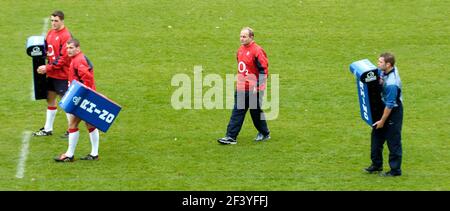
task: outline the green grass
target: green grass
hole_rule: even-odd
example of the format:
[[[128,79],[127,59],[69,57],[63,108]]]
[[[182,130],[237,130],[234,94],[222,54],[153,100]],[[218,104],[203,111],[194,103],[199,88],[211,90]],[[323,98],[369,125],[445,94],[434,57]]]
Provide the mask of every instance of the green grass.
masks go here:
[[[2,48],[0,55],[1,73],[0,84],[0,190],[450,190],[450,86],[449,61],[450,24],[448,20],[450,1],[349,1],[188,1],[121,1],[38,1],[3,1],[0,10],[1,25],[0,41]],[[101,133],[100,153],[102,160],[98,162],[55,163],[52,158],[67,149],[67,143],[57,137],[66,129],[65,116],[59,111],[55,125],[55,137],[31,138],[24,179],[15,178],[23,131],[39,129],[43,124],[45,116],[45,101],[30,101],[31,72],[31,58],[25,54],[25,41],[28,36],[42,33],[43,18],[56,9],[62,9],[66,15],[66,25],[81,42],[82,50],[94,62],[97,88],[102,93],[119,103],[124,108],[107,134]],[[215,73],[224,76],[236,71],[235,53],[239,45],[239,30],[248,25],[255,29],[256,40],[267,52],[270,64],[269,73],[280,75],[280,113],[277,119],[268,122],[273,138],[267,143],[253,143],[256,132],[248,115],[236,146],[220,146],[214,140],[224,135],[231,110],[174,110],[169,102],[176,87],[169,85],[173,75],[186,72],[192,79],[194,65],[203,65],[203,75]],[[384,178],[363,173],[361,169],[370,164],[370,129],[360,118],[354,79],[347,68],[351,62],[365,58],[375,62],[378,54],[390,50],[397,55],[397,65],[402,75],[405,112],[403,130],[403,176],[398,178]],[[80,157],[91,150],[86,130],[82,128],[76,156]],[[387,147],[384,154],[387,168]]]

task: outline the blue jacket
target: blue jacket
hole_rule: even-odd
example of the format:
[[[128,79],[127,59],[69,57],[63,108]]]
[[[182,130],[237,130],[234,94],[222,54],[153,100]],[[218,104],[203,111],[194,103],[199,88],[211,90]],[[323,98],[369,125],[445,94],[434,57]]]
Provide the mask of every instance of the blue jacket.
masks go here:
[[[403,102],[402,97],[402,85],[401,81],[400,76],[396,67],[393,67],[395,68],[388,73],[389,74],[384,74],[383,70],[382,72],[381,70],[381,77],[383,81],[382,90],[382,100],[387,108],[391,109],[395,107],[397,107]]]

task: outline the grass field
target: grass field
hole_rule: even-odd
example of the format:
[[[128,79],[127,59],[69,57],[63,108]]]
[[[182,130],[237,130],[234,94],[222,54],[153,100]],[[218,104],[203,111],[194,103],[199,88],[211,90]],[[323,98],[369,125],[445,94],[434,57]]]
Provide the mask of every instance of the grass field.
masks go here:
[[[175,1],[19,1],[2,0],[0,10],[1,27],[0,42],[2,47],[0,53],[0,190],[450,190],[450,23],[448,19],[450,1],[417,0],[381,1],[364,0],[284,1],[183,0]],[[43,126],[45,119],[45,101],[30,101],[31,73],[31,58],[25,54],[25,42],[28,36],[41,34],[44,20],[55,9],[63,10],[66,15],[65,24],[80,41],[83,52],[94,62],[97,90],[119,103],[123,109],[109,131],[100,135],[100,162],[55,163],[51,158],[67,150],[67,141],[58,137],[66,130],[65,114],[59,109],[55,123],[54,136],[31,138],[23,178],[16,178],[24,131],[33,131]],[[255,39],[268,53],[271,74],[280,74],[280,110],[278,118],[268,122],[273,139],[264,143],[254,143],[256,132],[248,115],[236,146],[221,146],[215,141],[224,135],[231,111],[226,109],[192,109],[174,110],[171,105],[171,95],[178,88],[170,86],[173,75],[184,73],[192,77],[194,65],[202,65],[204,74],[218,74],[224,77],[236,71],[235,53],[239,46],[239,32],[244,25],[255,28]],[[370,128],[360,119],[355,80],[348,70],[353,61],[368,58],[375,64],[378,55],[385,51],[390,51],[397,55],[397,63],[403,82],[404,113],[403,136],[403,177],[387,178],[366,174],[361,170],[370,164]],[[86,130],[82,127],[75,157],[79,158],[91,151]],[[385,166],[387,169],[387,146],[385,152]]]

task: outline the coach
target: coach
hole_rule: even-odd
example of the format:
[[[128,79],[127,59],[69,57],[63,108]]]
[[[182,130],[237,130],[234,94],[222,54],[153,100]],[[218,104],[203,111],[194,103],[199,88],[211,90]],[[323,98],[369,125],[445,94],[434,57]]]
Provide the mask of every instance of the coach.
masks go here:
[[[218,139],[218,142],[222,144],[237,144],[237,137],[242,127],[247,110],[250,109],[251,118],[255,127],[258,131],[255,141],[264,141],[270,139],[269,132],[264,113],[261,107],[268,74],[268,58],[263,48],[256,44],[254,40],[254,33],[252,29],[247,26],[240,31],[240,39],[241,45],[237,53],[238,70],[237,77],[237,82],[234,107],[232,113],[227,129],[226,135],[224,138]]]
[[[365,169],[368,173],[372,173],[382,171],[383,161],[383,146],[386,140],[389,151],[389,163],[391,170],[381,175],[386,176],[399,176],[403,173],[401,171],[402,153],[401,134],[403,115],[402,85],[399,73],[395,66],[395,58],[393,54],[389,53],[382,53],[378,59],[378,67],[381,71],[382,96],[382,101],[384,102],[385,106],[383,114],[380,120],[374,123],[371,135],[371,155],[372,165]]]

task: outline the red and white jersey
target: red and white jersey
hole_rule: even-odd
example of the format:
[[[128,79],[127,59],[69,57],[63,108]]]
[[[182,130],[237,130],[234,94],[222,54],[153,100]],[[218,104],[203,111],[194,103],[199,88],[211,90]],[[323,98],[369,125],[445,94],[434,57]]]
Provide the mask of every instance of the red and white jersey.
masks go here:
[[[66,27],[58,31],[52,29],[48,32],[46,37],[47,49],[47,55],[48,63],[46,67],[47,76],[53,78],[65,80],[69,79],[68,78],[68,73],[70,62],[70,58],[67,54],[66,44],[72,37],[70,33]]]
[[[94,90],[96,90],[94,78],[94,72],[93,65],[87,57],[81,52],[71,58],[71,60],[68,77],[69,83],[69,87],[72,80],[76,80],[82,83],[88,87]]]
[[[266,82],[268,74],[268,59],[266,54],[264,50],[258,45],[254,42],[247,45],[243,45],[238,49],[237,56],[238,67],[237,86],[237,91],[251,91],[255,89],[259,91],[265,90],[266,86]]]

